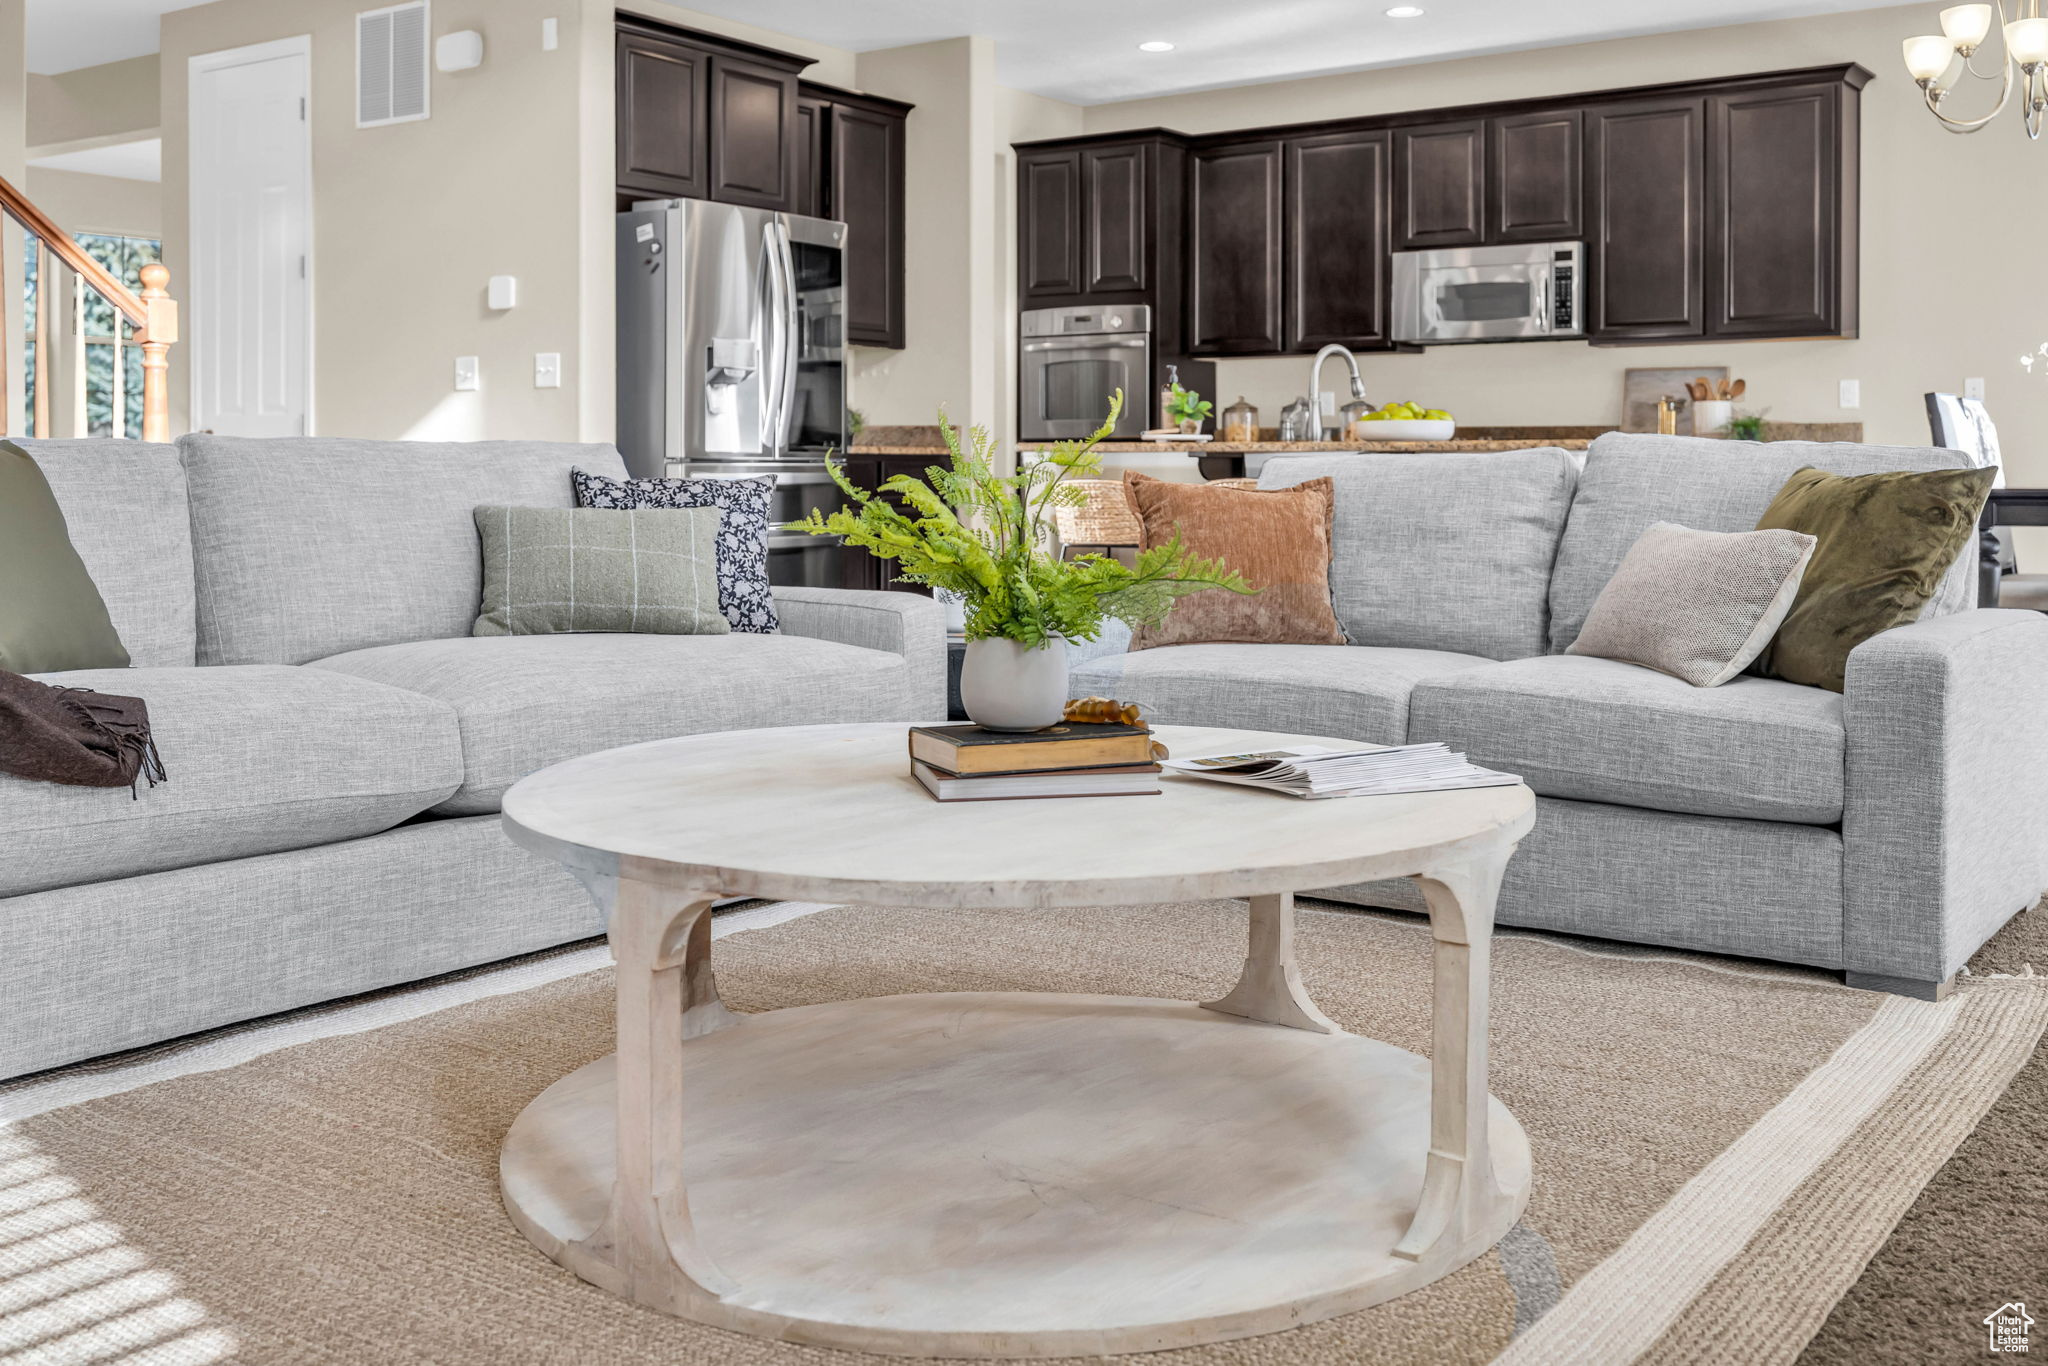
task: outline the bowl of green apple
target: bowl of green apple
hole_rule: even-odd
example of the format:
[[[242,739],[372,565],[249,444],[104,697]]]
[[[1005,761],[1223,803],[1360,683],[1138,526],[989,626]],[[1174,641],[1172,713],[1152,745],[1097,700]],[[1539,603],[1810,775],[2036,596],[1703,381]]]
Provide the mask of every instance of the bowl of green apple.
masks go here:
[[[1375,442],[1382,441],[1449,441],[1455,436],[1456,423],[1451,414],[1441,409],[1428,408],[1411,401],[1388,402],[1376,410],[1365,413],[1352,425],[1351,439]]]

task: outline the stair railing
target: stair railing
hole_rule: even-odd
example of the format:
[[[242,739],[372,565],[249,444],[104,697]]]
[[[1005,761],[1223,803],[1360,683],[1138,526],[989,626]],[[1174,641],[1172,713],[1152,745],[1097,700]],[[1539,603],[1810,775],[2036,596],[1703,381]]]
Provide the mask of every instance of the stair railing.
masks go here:
[[[141,267],[141,294],[129,290],[13,185],[0,177],[0,210],[37,241],[39,255],[35,316],[30,321],[35,337],[37,377],[29,434],[42,439],[53,435],[50,377],[60,368],[52,364],[52,311],[58,301],[52,261],[67,267],[81,288],[92,290],[109,304],[117,316],[112,338],[112,431],[116,437],[128,436],[120,318],[126,318],[134,330],[129,343],[141,348],[143,388],[141,436],[145,442],[167,442],[170,438],[167,367],[169,347],[178,340],[178,306],[166,290],[170,272],[158,262]],[[88,367],[82,363],[72,366],[73,435],[84,435]],[[8,388],[5,340],[0,340],[0,436],[7,436],[10,417],[20,409]],[[0,338],[8,338],[6,271],[0,265]],[[73,294],[73,329],[83,345],[83,293]]]

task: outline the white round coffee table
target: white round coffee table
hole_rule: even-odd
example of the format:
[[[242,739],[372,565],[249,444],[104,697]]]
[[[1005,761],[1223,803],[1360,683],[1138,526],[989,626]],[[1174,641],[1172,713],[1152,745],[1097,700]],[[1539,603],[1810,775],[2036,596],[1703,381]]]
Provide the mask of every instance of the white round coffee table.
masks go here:
[[[500,1156],[503,1197],[515,1223],[544,1253],[591,1283],[674,1315],[762,1337],[911,1356],[1036,1357],[1153,1350],[1272,1332],[1374,1304],[1433,1281],[1484,1252],[1511,1227],[1528,1199],[1531,1159],[1520,1125],[1486,1090],[1488,949],[1500,875],[1534,814],[1525,786],[1317,802],[1176,777],[1161,796],[937,804],[908,775],[905,725],[861,724],[709,734],[616,749],[559,764],[515,784],[502,805],[510,837],[567,864],[604,908],[617,969],[618,1052],[555,1082],[517,1117]],[[1237,987],[1216,1001],[977,991],[877,997],[738,1016],[719,1001],[710,962],[710,905],[723,896],[930,907],[1077,907],[1236,897],[1250,900],[1249,950]],[[1404,875],[1424,890],[1436,946],[1432,1065],[1412,1053],[1340,1030],[1311,1003],[1294,964],[1292,893]],[[1180,756],[1261,748],[1315,737],[1162,726],[1157,735]]]

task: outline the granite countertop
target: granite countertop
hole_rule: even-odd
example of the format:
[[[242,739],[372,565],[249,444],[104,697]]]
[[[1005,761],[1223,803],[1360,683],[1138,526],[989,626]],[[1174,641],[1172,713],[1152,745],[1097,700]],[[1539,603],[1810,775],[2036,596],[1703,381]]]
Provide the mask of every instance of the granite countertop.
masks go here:
[[[1412,452],[1493,452],[1551,446],[1580,451],[1591,445],[1591,438],[1538,438],[1455,439],[1447,441],[1366,442],[1350,441],[1268,441],[1241,443],[1214,441],[1206,443],[1165,442],[1103,442],[1095,449],[1107,454],[1132,454],[1148,452],[1226,455],[1359,452],[1363,453]]]
[[[1096,448],[1106,455],[1150,453],[1232,455],[1331,452],[1433,452],[1456,453],[1504,451],[1548,446],[1577,451],[1587,449],[1596,437],[1618,429],[1610,426],[1476,426],[1461,428],[1459,437],[1443,442],[1278,441],[1189,443],[1185,442],[1105,441]],[[869,427],[852,447],[850,454],[944,457],[948,452],[936,427]],[[1774,423],[1766,423],[1765,440],[1845,441],[1856,442],[1863,440],[1862,423]],[[1020,449],[1034,450],[1044,442],[1019,442]],[[1271,436],[1273,428],[1261,428],[1261,437]]]

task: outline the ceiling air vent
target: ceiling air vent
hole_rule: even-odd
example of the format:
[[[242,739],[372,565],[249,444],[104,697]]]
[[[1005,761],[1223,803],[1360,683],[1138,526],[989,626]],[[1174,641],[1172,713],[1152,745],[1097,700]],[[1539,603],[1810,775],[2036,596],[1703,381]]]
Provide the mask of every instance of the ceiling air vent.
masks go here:
[[[427,0],[413,2],[357,14],[357,127],[369,127],[428,118],[429,108],[428,29],[429,21]]]

